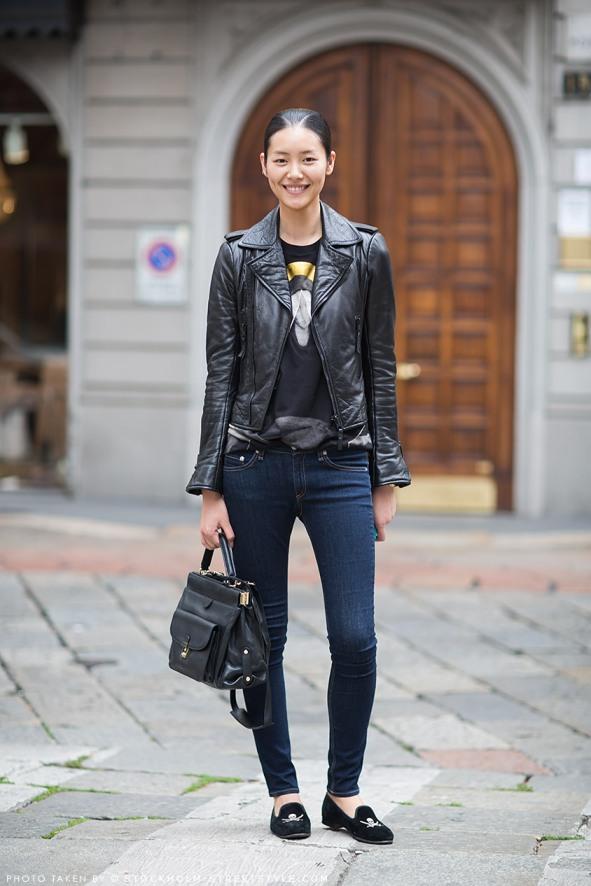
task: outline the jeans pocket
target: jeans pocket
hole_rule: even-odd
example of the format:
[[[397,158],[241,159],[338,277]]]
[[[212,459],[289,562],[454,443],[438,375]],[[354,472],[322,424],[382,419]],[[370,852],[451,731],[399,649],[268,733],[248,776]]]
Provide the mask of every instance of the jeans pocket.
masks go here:
[[[237,450],[224,454],[223,459],[224,470],[233,472],[247,469],[255,464],[259,454],[257,450],[246,449],[242,450]]]
[[[349,450],[335,451],[329,456],[326,450],[321,450],[319,458],[321,462],[329,467],[337,470],[359,472],[367,472],[369,460],[368,454],[366,450],[361,450],[353,451]]]

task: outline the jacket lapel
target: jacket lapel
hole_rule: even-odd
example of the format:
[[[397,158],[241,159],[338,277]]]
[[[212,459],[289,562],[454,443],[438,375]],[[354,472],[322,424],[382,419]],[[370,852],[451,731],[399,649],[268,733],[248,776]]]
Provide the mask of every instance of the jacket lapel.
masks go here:
[[[353,225],[343,216],[327,204],[320,200],[323,234],[319,247],[318,258],[312,292],[312,315],[329,298],[352,263],[353,257],[350,251],[341,251],[338,246],[349,246],[361,241],[361,237]],[[237,244],[242,248],[264,250],[258,257],[247,259],[247,263],[264,286],[291,312],[291,295],[285,262],[278,229],[279,219],[279,205],[276,205],[266,216],[246,231]]]

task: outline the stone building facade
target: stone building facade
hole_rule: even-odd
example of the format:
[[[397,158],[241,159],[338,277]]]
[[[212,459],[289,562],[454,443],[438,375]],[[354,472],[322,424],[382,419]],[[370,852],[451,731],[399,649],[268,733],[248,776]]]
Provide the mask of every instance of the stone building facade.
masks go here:
[[[591,449],[591,363],[588,350],[573,351],[573,323],[584,324],[591,305],[591,263],[571,258],[561,227],[569,211],[567,191],[587,192],[585,150],[591,149],[591,113],[583,95],[565,95],[564,73],[591,68],[591,23],[580,0],[496,0],[419,0],[411,4],[390,0],[293,0],[118,0],[87,0],[83,23],[74,41],[19,36],[0,40],[0,64],[23,79],[43,99],[67,146],[69,162],[68,278],[69,386],[67,484],[75,495],[118,496],[149,502],[194,503],[183,491],[196,457],[205,375],[205,317],[211,266],[224,233],[233,227],[231,187],[236,147],[256,105],[293,67],[337,48],[376,42],[421,50],[470,80],[502,121],[514,153],[516,173],[515,288],[514,340],[502,344],[514,350],[511,390],[511,510],[527,516],[591,513],[588,453]],[[153,305],[136,299],[136,237],[140,226],[187,225],[190,235],[187,302]],[[413,472],[412,444],[404,446]]]

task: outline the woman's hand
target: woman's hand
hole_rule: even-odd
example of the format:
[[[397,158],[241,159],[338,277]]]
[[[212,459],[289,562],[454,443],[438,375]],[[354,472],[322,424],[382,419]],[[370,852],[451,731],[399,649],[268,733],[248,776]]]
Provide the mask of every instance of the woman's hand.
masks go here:
[[[382,486],[374,487],[372,493],[374,516],[374,522],[378,532],[377,541],[385,541],[386,537],[385,532],[385,527],[393,518],[396,512],[397,503],[395,493],[395,487],[386,486]]]
[[[226,506],[222,495],[212,490],[202,490],[203,503],[201,513],[200,529],[202,545],[208,549],[213,550],[220,547],[218,529],[222,528],[231,548],[234,543],[234,533],[230,523]]]

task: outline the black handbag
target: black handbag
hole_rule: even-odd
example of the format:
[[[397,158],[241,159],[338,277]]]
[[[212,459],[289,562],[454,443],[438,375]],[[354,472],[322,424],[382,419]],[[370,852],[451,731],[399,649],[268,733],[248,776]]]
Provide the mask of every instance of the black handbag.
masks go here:
[[[218,689],[230,689],[231,713],[240,724],[253,730],[272,725],[272,704],[268,673],[270,641],[264,610],[254,583],[237,577],[231,548],[224,533],[220,529],[219,536],[226,574],[209,570],[214,551],[205,549],[200,572],[189,572],[186,585],[172,618],[170,629],[172,639],[169,656],[169,668]],[[248,689],[261,684],[266,684],[263,721],[255,726],[246,710],[238,707],[236,700],[236,691]]]

